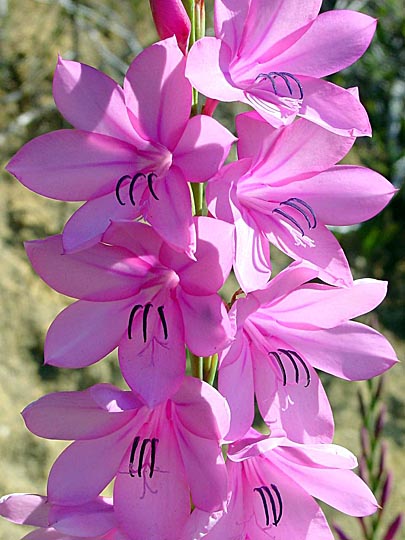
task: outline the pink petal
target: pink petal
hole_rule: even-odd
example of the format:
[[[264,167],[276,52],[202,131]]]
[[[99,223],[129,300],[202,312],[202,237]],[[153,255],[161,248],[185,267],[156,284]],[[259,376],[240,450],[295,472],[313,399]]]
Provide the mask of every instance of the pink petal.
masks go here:
[[[293,291],[276,305],[272,307],[272,314],[279,323],[300,328],[332,328],[347,321],[347,320],[369,312],[381,303],[387,293],[387,282],[376,280],[369,278],[356,280],[350,288],[335,288],[320,284],[307,284]]]
[[[77,537],[73,537],[60,532],[52,528],[46,528],[48,529],[40,528],[42,529],[37,529],[28,534],[21,539],[24,540],[78,540]],[[94,538],[91,540],[100,540]]]
[[[233,331],[227,313],[226,309],[219,295],[201,296],[195,296],[187,293],[179,287],[178,297],[179,305],[184,323],[185,341],[191,352],[199,356],[209,356],[218,352],[227,346],[231,342]]]
[[[179,531],[183,528],[190,512],[190,505],[189,490],[186,479],[184,468],[176,440],[170,423],[162,422],[156,454],[156,466],[151,479],[144,469],[141,479],[136,474],[133,479],[128,473],[118,474],[114,488],[114,503],[116,516],[122,529],[132,538],[156,540],[178,540]],[[120,471],[128,471],[129,453],[129,448],[120,465]]]
[[[144,216],[158,234],[176,250],[184,252],[190,256],[192,256],[195,250],[195,233],[192,215],[190,191],[185,178],[180,170],[176,167],[172,167],[168,174],[158,182],[156,184],[155,193],[158,200],[153,197],[149,197],[147,209],[144,212]]]
[[[198,508],[207,511],[222,509],[226,503],[227,495],[227,473],[220,446],[217,441],[199,437],[190,431],[181,429],[176,423],[175,429],[181,456],[183,461],[188,483],[190,487],[193,504]]]
[[[283,71],[291,73],[297,76],[306,75],[313,77],[323,77],[339,71],[351,65],[362,56],[368,47],[375,31],[377,21],[371,17],[354,11],[344,10],[335,10],[323,13],[318,16],[302,37],[278,56],[271,60],[271,71]]]
[[[145,141],[139,137],[129,120],[125,103],[123,90],[116,82],[105,74],[85,64],[63,59],[59,56],[53,82],[53,92],[56,105],[67,121],[71,123],[77,129],[94,132],[110,136],[133,144],[139,148],[145,145]]]
[[[232,145],[236,140],[233,134],[211,117],[204,115],[199,115],[191,118],[188,122],[181,138],[173,154],[173,161],[175,165],[181,169],[188,181],[195,182],[203,182],[214,176],[222,165],[226,158]]]
[[[272,187],[289,185],[292,180],[303,180],[332,167],[348,153],[354,142],[354,138],[345,138],[337,135],[303,119],[297,121],[292,124],[277,131],[262,120],[254,113],[245,113],[237,116],[236,123],[239,137],[238,150],[240,157],[254,157],[255,161],[251,175],[256,180],[261,180]]]
[[[79,301],[69,306],[59,314],[50,327],[46,336],[44,354],[46,364],[67,368],[76,368],[85,367],[94,363],[101,359],[117,347],[127,330],[130,313],[132,305],[125,300],[116,302],[91,302]]]
[[[223,439],[229,430],[230,418],[230,413],[228,405],[224,397],[214,388],[208,384],[193,377],[186,377],[183,383],[177,392],[171,399],[175,405],[175,411],[176,417],[181,425],[180,429],[184,432],[186,430],[200,438],[219,440]]]
[[[25,186],[35,192],[50,198],[68,201],[80,201],[103,195],[114,190],[119,179],[124,175],[134,175],[141,167],[141,163],[138,157],[136,149],[128,143],[104,135],[75,130],[59,130],[38,137],[29,142],[18,151],[7,166],[7,170],[17,178]]]
[[[119,359],[122,373],[127,383],[131,388],[148,407],[153,407],[167,399],[177,391],[184,379],[186,359],[184,343],[184,333],[181,313],[176,302],[168,300],[163,307],[163,311],[166,324],[166,332],[156,305],[152,306],[147,315],[147,327],[144,322],[144,310],[139,310],[133,319],[131,340],[126,334],[119,347]],[[146,336],[143,334],[146,327]]]
[[[186,60],[178,46],[175,36],[152,45],[140,53],[132,63],[128,70],[124,83],[124,89],[126,104],[129,109],[131,121],[135,127],[140,126],[139,132],[145,133],[149,140],[163,144],[170,152],[174,150],[183,133],[190,114],[192,94],[189,81],[185,78],[184,73]]]
[[[349,265],[344,253],[338,242],[330,231],[324,226],[320,224],[304,236],[292,225],[287,221],[282,218],[278,221],[272,219],[272,232],[268,234],[269,241],[282,251],[292,258],[298,260],[304,260],[319,272],[319,278],[324,281],[333,285],[344,286],[350,286],[352,283],[352,277]]]
[[[222,395],[227,399],[231,412],[231,426],[229,432],[226,436],[226,441],[234,441],[242,437],[252,425],[254,417],[254,384],[253,377],[252,360],[248,343],[246,339],[241,332],[239,336],[229,349],[226,354],[222,356],[222,361],[218,376],[218,388]]]
[[[273,455],[280,456],[299,464],[324,468],[339,469],[352,469],[358,466],[357,459],[350,451],[343,447],[333,444],[317,444],[307,445],[296,444],[290,441],[286,441],[275,449]]]
[[[286,338],[291,346],[305,354],[312,366],[338,377],[348,380],[363,380],[378,376],[390,368],[398,361],[395,352],[386,338],[374,330],[360,323],[350,321],[334,328],[314,331],[296,329],[286,332]]]
[[[17,493],[6,495],[0,498],[0,515],[9,521],[18,524],[22,524],[43,527],[47,527],[48,523],[48,518],[49,506],[46,497],[38,495]]]
[[[103,241],[108,243],[117,245],[130,251],[146,263],[152,267],[158,265],[158,255],[163,243],[161,239],[153,228],[143,223],[126,221],[113,222],[103,236]]]
[[[163,244],[159,257],[161,262],[166,266],[173,269],[179,275],[181,288],[190,294],[206,296],[216,292],[222,287],[231,270],[233,259],[233,226],[223,221],[205,217],[194,218],[197,236],[197,248],[195,254],[196,260],[192,260],[184,254],[177,253],[168,246]]]
[[[232,52],[232,56],[236,55],[242,37],[245,24],[245,20],[248,14],[249,8],[249,2],[242,2],[218,0],[214,5],[214,17],[215,35],[221,40],[229,46]]]
[[[101,408],[93,399],[91,389],[79,392],[61,392],[49,394],[30,404],[23,410],[22,414],[27,427],[30,431],[38,436],[50,439],[68,440],[81,439],[91,439],[105,436],[125,425],[134,415],[133,411],[122,412],[118,414],[111,413],[106,409]]]
[[[65,254],[62,243],[62,237],[58,235],[41,240],[30,241],[25,244],[27,254],[34,269],[47,284],[62,294],[91,301],[107,301],[127,298],[137,293],[142,286],[151,267],[146,262],[136,257],[125,248],[100,244],[76,253]]]
[[[95,537],[104,535],[116,527],[116,520],[114,513],[113,505],[100,498],[97,499],[86,504],[69,507],[63,506],[53,506],[49,515],[49,524],[61,532],[76,537]]]
[[[344,89],[329,82],[307,77],[301,77],[300,80],[303,87],[304,98],[299,115],[332,132],[345,137],[371,136],[371,128],[366,110],[364,108],[356,96],[349,90]]]
[[[187,59],[186,75],[194,87],[200,92],[208,97],[227,102],[243,100],[244,96],[243,91],[236,87],[229,72],[229,66],[232,59],[231,49],[222,41],[213,37],[206,37],[197,41],[190,50]]]

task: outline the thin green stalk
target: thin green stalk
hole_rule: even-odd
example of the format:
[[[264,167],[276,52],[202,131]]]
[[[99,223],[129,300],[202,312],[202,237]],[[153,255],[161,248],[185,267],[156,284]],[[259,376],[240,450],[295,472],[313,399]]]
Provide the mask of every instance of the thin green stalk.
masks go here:
[[[195,355],[191,353],[190,358],[191,368],[191,372],[192,376],[202,380],[204,379],[203,374],[203,358]]]

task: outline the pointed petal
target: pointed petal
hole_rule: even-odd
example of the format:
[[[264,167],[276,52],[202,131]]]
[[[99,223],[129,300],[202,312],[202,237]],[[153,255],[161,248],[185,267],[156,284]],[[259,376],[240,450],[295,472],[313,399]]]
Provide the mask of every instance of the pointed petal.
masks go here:
[[[83,439],[91,439],[105,436],[125,425],[134,415],[133,411],[113,413],[102,407],[94,400],[91,389],[79,392],[61,392],[48,394],[27,406],[21,413],[28,429],[38,436],[50,439],[68,440]],[[117,394],[125,392],[115,389]]]
[[[197,41],[190,50],[187,59],[186,75],[193,85],[198,91],[207,96],[225,102],[238,101],[242,101],[244,97],[243,91],[235,85],[229,72],[229,66],[232,59],[231,51],[227,45],[222,41],[213,37],[206,37]]]
[[[271,65],[272,71],[282,71],[293,73],[297,76],[304,75],[321,78],[337,72],[351,65],[363,55],[370,43],[375,31],[377,20],[359,12],[348,10],[333,10],[319,15],[313,22],[303,36],[286,50],[272,60]]]
[[[190,191],[187,183],[182,173],[179,169],[172,167],[165,178],[156,183],[155,192],[158,200],[150,195],[144,216],[160,236],[175,249],[192,256],[195,250],[195,231],[192,216]]]
[[[390,368],[398,361],[395,352],[385,337],[374,330],[360,323],[350,321],[334,328],[323,330],[312,331],[296,329],[286,332],[284,339],[288,340],[289,344],[298,351],[302,351],[313,366],[326,372],[346,380],[363,380],[378,376]]]
[[[304,118],[338,135],[345,137],[371,136],[371,128],[367,113],[365,109],[356,96],[350,91],[323,80],[306,77],[302,77],[300,81],[303,87],[304,99],[299,114]]]
[[[103,241],[115,245],[119,246],[128,250],[144,261],[151,267],[158,265],[158,255],[163,243],[161,239],[152,227],[140,222],[133,222],[122,220],[124,221],[113,222],[103,236]]]
[[[56,105],[67,121],[71,123],[77,129],[94,132],[106,135],[134,144],[139,147],[145,144],[133,128],[128,116],[122,88],[112,79],[105,74],[85,64],[63,59],[59,57],[54,76],[53,85],[53,93]]]
[[[174,269],[179,276],[182,289],[196,296],[205,296],[215,293],[222,287],[230,272],[233,260],[233,226],[223,221],[202,216],[194,219],[197,236],[197,248],[195,254],[196,260],[192,260],[184,254],[173,251],[169,246],[163,244],[159,258],[166,267]]]
[[[191,352],[199,356],[209,356],[218,352],[227,346],[230,342],[233,336],[233,332],[226,309],[220,296],[216,294],[208,296],[195,296],[187,293],[179,287],[178,298],[179,305],[184,323],[185,341]]]
[[[80,252],[65,254],[63,247],[61,234],[41,240],[36,240],[25,243],[27,254],[34,269],[49,286],[62,294],[91,301],[106,301],[124,299],[136,294],[144,283],[150,269],[149,265],[124,248],[99,244]]]
[[[130,118],[135,128],[140,127],[137,131],[145,134],[148,139],[162,144],[171,151],[173,151],[181,137],[189,118],[192,98],[191,85],[184,75],[186,59],[177,44],[176,38],[174,36],[149,46],[137,56],[129,68],[124,83],[124,89],[126,104],[130,112]]]
[[[103,195],[114,190],[118,181],[122,176],[135,174],[139,168],[140,162],[135,148],[129,144],[104,135],[75,130],[59,130],[38,137],[29,142],[18,151],[7,166],[7,170],[29,189],[44,196],[55,199],[69,201],[80,201]]]
[[[48,518],[49,506],[46,497],[33,494],[11,493],[0,498],[0,515],[9,521],[18,524],[22,524],[43,527],[47,527],[48,523]]]
[[[230,419],[230,414],[229,407],[224,397],[210,385],[193,377],[186,377],[183,383],[177,392],[171,399],[175,404],[176,417],[181,424],[183,431],[186,430],[201,438],[216,440],[218,441],[224,438],[229,429]]]
[[[152,306],[146,317],[144,316],[145,310],[138,311],[133,320],[131,340],[126,334],[121,343],[119,349],[119,359],[122,373],[127,383],[140,399],[150,407],[154,407],[170,397],[177,391],[184,379],[186,358],[184,343],[184,333],[181,313],[176,302],[168,300],[162,307],[166,326],[166,331],[157,305]]]
[[[117,526],[112,503],[105,500],[100,497],[95,500],[85,504],[70,507],[62,506],[53,506],[49,515],[49,524],[61,532],[76,537],[91,538],[104,535]]]
[[[77,537],[75,538],[69,535],[59,532],[52,528],[40,528],[42,529],[37,529],[28,534],[21,539],[24,540],[77,540]],[[91,539],[94,540],[99,540],[97,539]]]
[[[236,140],[233,134],[211,117],[204,115],[199,115],[191,118],[188,122],[181,138],[174,152],[173,157],[174,164],[181,169],[188,181],[193,182],[203,182],[215,175],[224,162],[232,145]]]
[[[156,454],[156,464],[152,477],[144,470],[141,479],[136,474],[133,478],[128,474],[118,474],[114,488],[114,503],[116,515],[121,528],[128,534],[130,538],[134,538],[134,530],[137,538],[144,538],[150,540],[178,540],[178,535],[185,524],[190,512],[190,497],[184,469],[177,442],[170,424],[166,422],[162,422]],[[129,449],[124,457],[120,466],[121,471],[128,470],[129,454]]]
[[[126,300],[115,302],[91,302],[79,301],[69,306],[58,315],[49,329],[45,341],[44,356],[46,364],[67,368],[76,368],[85,367],[94,363],[101,359],[117,347],[127,330],[129,317],[132,305]]]

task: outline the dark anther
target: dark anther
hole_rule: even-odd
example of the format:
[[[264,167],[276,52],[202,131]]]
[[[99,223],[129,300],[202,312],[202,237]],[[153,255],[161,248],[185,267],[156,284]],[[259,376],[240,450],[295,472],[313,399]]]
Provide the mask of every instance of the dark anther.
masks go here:
[[[167,324],[164,313],[164,306],[162,305],[157,308],[158,313],[162,324],[164,335],[164,339],[167,340],[168,338],[168,331]]]
[[[160,200],[154,191],[153,187],[153,183],[152,183],[154,178],[157,178],[157,176],[154,172],[148,174],[147,179],[148,185],[150,192],[155,200]]]
[[[116,197],[120,205],[125,205],[125,204],[120,197],[119,191],[122,183],[127,179],[128,179],[132,178],[128,175],[123,175],[118,181],[116,187],[115,194],[116,192]]]
[[[128,324],[128,339],[132,339],[132,327],[134,318],[137,311],[143,307],[142,305],[138,304],[134,306],[131,311]]]
[[[286,386],[287,381],[287,377],[286,372],[280,353],[284,354],[289,359],[292,364],[294,368],[295,374],[295,380],[296,384],[299,384],[300,375],[299,368],[297,364],[296,359],[300,363],[304,370],[306,375],[306,383],[304,387],[308,387],[311,381],[311,375],[307,365],[300,355],[296,351],[283,349],[280,348],[276,351],[270,351],[269,354],[273,355],[277,362],[282,373],[283,381],[283,386]]]
[[[272,493],[268,486],[262,486],[253,490],[258,492],[261,498],[264,509],[267,528],[270,524],[270,520],[269,509],[266,498],[265,494],[267,495],[271,506],[273,517],[272,525],[277,526],[281,519],[283,511],[282,499],[279,491],[276,485],[270,484],[271,488],[274,492],[276,496],[279,508],[278,513],[276,502]]]
[[[133,466],[135,457],[135,453],[139,443],[140,439],[139,435],[134,438],[133,444],[131,450],[129,466],[129,473],[131,477],[132,477],[136,476],[133,474]]]
[[[136,204],[133,196],[133,192],[136,181],[141,177],[146,178],[145,174],[141,173],[137,173],[132,179],[130,184],[129,193],[130,200],[132,205],[135,206]]]
[[[273,90],[276,95],[278,94],[277,89],[275,82],[276,77],[280,77],[284,81],[291,96],[293,95],[293,90],[290,83],[290,79],[295,82],[299,90],[300,94],[299,99],[303,99],[303,88],[300,82],[295,76],[290,73],[286,72],[271,72],[267,73],[260,73],[256,78],[256,80],[260,78],[264,78],[270,80],[271,84],[272,84]]]
[[[147,303],[144,308],[143,317],[143,338],[145,344],[147,340],[147,317],[152,305],[151,303]]]
[[[285,369],[279,354],[277,352],[273,351],[272,351],[268,353],[272,355],[273,355],[277,362],[279,366],[282,373],[283,379],[283,386],[286,386],[287,382],[287,377]]]
[[[140,450],[138,465],[137,474],[138,472],[138,477],[141,477],[142,475],[143,462],[144,460],[146,448],[149,443],[151,443],[151,439],[144,439]]]
[[[152,438],[151,445],[151,455],[150,468],[149,477],[152,478],[154,471],[156,459],[156,446],[157,448],[158,439],[156,438]]]
[[[308,229],[315,229],[317,225],[317,221],[316,216],[311,206],[303,200],[295,197],[294,197],[284,201],[280,202],[280,206],[287,206],[299,212],[304,218],[308,226]],[[295,218],[289,215],[286,211],[277,208],[273,210],[273,213],[277,213],[281,215],[287,219],[291,222],[296,226],[303,236],[305,235],[304,230]],[[312,218],[312,223],[310,218],[310,217]]]

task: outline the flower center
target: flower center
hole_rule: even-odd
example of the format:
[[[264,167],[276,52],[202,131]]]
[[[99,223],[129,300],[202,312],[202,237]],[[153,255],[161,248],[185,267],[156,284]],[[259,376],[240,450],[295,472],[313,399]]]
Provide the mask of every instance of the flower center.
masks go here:
[[[276,485],[274,484],[270,484],[270,487],[264,485],[264,486],[254,488],[253,491],[259,494],[262,502],[265,514],[266,526],[267,528],[270,524],[270,515],[268,502],[269,500],[272,515],[273,519],[272,523],[276,528],[282,517],[283,509],[283,505],[281,495]]]
[[[146,344],[148,334],[147,330],[148,324],[148,317],[150,310],[154,307],[152,303],[149,302],[143,306],[142,304],[136,304],[131,310],[128,322],[128,339],[132,339],[132,328],[135,316],[138,311],[143,310],[142,319],[142,330],[143,340]],[[157,311],[163,333],[164,339],[167,340],[168,338],[168,330],[167,323],[164,312],[164,305],[157,306]]]

